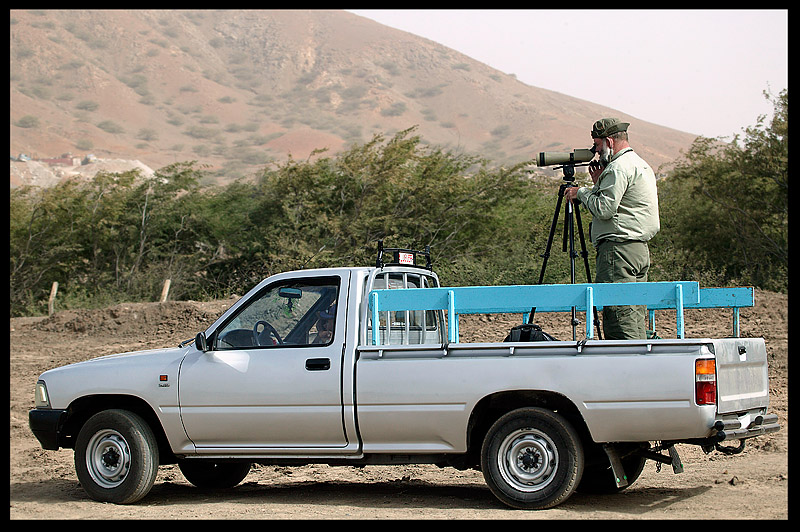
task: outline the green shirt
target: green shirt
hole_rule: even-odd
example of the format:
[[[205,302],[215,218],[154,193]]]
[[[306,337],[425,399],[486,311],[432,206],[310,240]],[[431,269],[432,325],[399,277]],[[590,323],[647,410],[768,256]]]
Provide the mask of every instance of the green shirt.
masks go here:
[[[650,166],[629,147],[613,155],[608,165],[599,176],[596,184],[592,188],[584,187],[577,190],[577,198],[586,206],[593,216],[590,237],[593,244],[597,245],[599,240],[608,239],[617,241],[630,240],[649,241],[660,229],[657,192],[655,175]]]

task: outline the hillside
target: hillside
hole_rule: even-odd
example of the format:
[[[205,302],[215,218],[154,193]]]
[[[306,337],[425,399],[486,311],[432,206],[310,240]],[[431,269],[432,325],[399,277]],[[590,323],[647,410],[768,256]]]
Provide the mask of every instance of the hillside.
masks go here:
[[[417,125],[424,141],[454,150],[476,153],[502,163],[524,161],[545,150],[569,150],[590,145],[590,125],[601,116],[618,116],[631,122],[631,143],[654,168],[673,160],[695,140],[693,135],[638,120],[624,112],[529,85],[444,46],[343,11],[77,10],[11,10],[10,153],[42,158],[93,153],[99,158],[137,160],[153,170],[176,161],[196,160],[209,165],[219,181],[250,174],[272,160],[303,159],[319,148],[333,152],[370,139],[375,133],[388,134]],[[540,53],[558,53],[556,44]]]

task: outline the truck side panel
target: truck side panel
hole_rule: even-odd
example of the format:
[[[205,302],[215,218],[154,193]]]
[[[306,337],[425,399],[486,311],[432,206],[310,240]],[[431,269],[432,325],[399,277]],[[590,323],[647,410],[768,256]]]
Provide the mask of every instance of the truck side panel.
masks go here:
[[[466,452],[466,428],[472,410],[482,398],[497,392],[519,390],[541,390],[559,393],[573,402],[582,414],[595,441],[640,441],[708,437],[715,418],[715,406],[696,406],[694,402],[694,360],[711,356],[702,344],[650,344],[650,351],[645,344],[610,345],[590,341],[578,354],[574,342],[544,342],[536,344],[516,345],[512,353],[511,344],[463,344],[439,350],[413,350],[389,347],[361,347],[357,370],[357,411],[364,452]]]

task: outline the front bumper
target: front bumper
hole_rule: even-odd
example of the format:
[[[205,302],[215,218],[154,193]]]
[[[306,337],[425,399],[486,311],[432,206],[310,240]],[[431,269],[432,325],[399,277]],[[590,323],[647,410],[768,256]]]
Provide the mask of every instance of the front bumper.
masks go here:
[[[43,449],[50,450],[58,450],[61,431],[67,416],[67,410],[40,409],[36,408],[29,411],[29,427],[41,445]]]

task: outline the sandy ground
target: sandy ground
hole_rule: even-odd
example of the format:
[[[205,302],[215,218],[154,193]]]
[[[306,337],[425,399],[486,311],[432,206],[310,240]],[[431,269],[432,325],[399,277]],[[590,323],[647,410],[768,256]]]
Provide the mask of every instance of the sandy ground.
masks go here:
[[[169,346],[192,336],[216,318],[232,301],[205,303],[183,302],[120,305],[96,311],[62,311],[49,318],[16,318],[10,320],[10,519],[623,519],[788,519],[788,296],[757,291],[755,308],[741,310],[741,335],[765,337],[769,360],[771,412],[778,413],[782,431],[751,440],[742,454],[730,456],[716,452],[706,455],[696,446],[678,445],[685,471],[677,475],[666,465],[659,470],[649,460],[638,482],[621,493],[607,496],[574,495],[565,503],[553,509],[538,511],[511,510],[499,503],[487,488],[480,472],[425,466],[332,467],[320,465],[297,467],[253,466],[246,480],[234,490],[205,492],[190,486],[176,466],[162,466],[152,491],[136,505],[123,506],[93,502],[81,488],[74,471],[72,450],[43,451],[28,428],[27,413],[33,406],[33,388],[39,374],[46,369],[115,352]],[[465,316],[461,323],[462,341],[501,341],[511,325],[520,323],[520,316]],[[686,330],[689,337],[725,336],[730,334],[731,311],[686,311]],[[572,338],[566,314],[539,314],[536,321],[559,339]],[[661,337],[674,337],[674,312],[658,311],[656,326]]]

